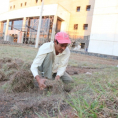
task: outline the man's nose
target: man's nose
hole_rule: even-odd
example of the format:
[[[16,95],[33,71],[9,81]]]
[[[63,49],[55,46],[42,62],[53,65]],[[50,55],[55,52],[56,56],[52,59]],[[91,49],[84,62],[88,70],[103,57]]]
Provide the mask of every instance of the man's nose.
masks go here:
[[[62,48],[64,51],[66,47],[62,47]]]

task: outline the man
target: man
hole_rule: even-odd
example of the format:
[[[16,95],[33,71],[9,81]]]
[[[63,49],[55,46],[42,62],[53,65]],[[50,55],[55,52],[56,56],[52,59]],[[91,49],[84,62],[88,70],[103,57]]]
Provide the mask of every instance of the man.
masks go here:
[[[68,47],[68,43],[69,45],[71,42],[67,33],[63,32],[60,32],[55,35],[55,39],[54,42],[51,42],[45,43],[40,47],[36,57],[33,62],[31,66],[31,70],[33,75],[37,81],[39,85],[39,87],[42,91],[45,87],[46,88],[45,82],[47,79],[60,80],[60,79],[65,83],[66,83],[72,82],[72,78],[65,72],[66,70],[66,69],[70,55],[70,51]],[[42,76],[41,77],[41,72],[44,75]],[[39,74],[38,72],[39,69]]]

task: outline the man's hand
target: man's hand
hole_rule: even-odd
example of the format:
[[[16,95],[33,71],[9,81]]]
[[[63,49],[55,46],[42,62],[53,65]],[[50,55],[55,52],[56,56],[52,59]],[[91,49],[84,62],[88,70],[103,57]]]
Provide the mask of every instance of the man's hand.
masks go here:
[[[35,77],[39,85],[40,90],[44,90],[45,87],[46,89],[45,81],[48,79],[43,78],[38,75]]]
[[[55,80],[59,80],[58,81],[60,80],[60,76],[58,74],[55,78]]]

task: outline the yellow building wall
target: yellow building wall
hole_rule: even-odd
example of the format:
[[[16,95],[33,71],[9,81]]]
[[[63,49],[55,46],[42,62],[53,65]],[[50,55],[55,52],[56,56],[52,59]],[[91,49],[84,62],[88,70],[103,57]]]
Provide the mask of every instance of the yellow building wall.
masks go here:
[[[79,36],[85,36],[90,35],[91,29],[92,20],[93,16],[94,4],[95,0],[73,0],[71,10],[71,14],[70,21],[69,30],[70,34],[77,34]],[[87,30],[83,30],[83,24],[88,24],[88,28]],[[86,11],[86,7],[87,5],[91,5],[90,11]],[[78,24],[78,29],[76,30],[74,30],[74,24]],[[80,12],[76,12],[76,10],[79,5],[80,7]]]
[[[9,8],[9,10],[12,10],[24,8],[33,6],[37,6],[41,5],[41,0],[38,0],[37,4],[36,1],[37,0],[10,0]],[[45,0],[44,3],[45,5],[50,4],[59,4],[69,11],[71,10],[71,2],[74,0]],[[27,2],[27,4],[25,7],[25,2]],[[21,4],[22,2],[23,6],[21,8]],[[13,8],[14,4],[15,6],[15,8]],[[12,5],[12,9],[10,9],[10,8]]]

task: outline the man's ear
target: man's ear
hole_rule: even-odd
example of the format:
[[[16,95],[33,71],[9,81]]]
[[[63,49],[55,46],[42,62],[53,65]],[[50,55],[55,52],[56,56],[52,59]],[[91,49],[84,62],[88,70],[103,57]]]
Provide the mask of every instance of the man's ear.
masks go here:
[[[56,40],[54,40],[54,43],[57,44]]]

